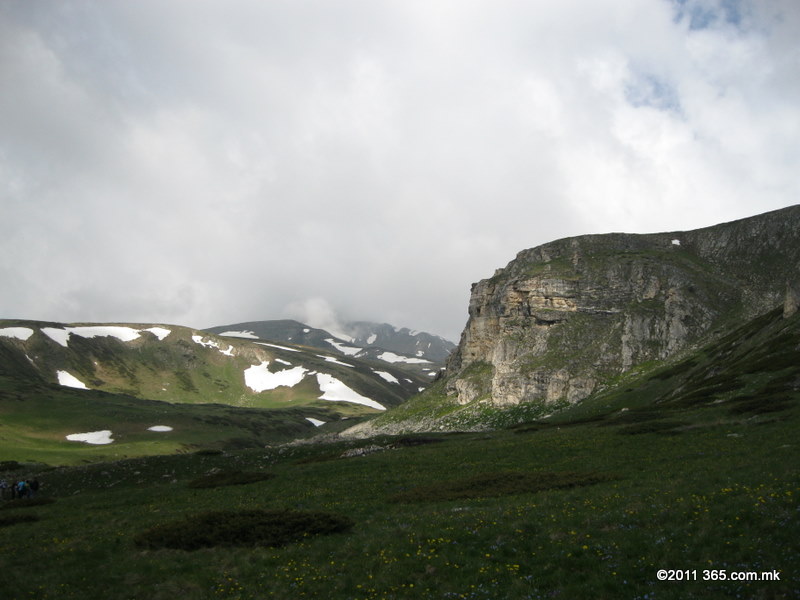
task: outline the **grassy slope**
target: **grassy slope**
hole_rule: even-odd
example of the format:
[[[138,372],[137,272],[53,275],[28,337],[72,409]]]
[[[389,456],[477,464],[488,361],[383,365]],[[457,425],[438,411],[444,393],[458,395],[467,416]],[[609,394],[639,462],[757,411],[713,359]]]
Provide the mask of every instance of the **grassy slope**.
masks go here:
[[[797,361],[799,315],[787,322],[772,314],[750,324],[683,363],[624,382],[621,387],[550,419],[493,432],[428,436],[420,446],[390,438],[234,452],[219,456],[173,455],[43,472],[38,475],[55,504],[0,513],[34,514],[41,520],[0,527],[0,593],[35,598],[282,598],[794,598],[800,596],[800,521],[797,429],[800,421]],[[350,516],[357,525],[348,533],[312,538],[281,548],[141,551],[132,539],[149,527],[208,510],[252,508],[325,510]],[[531,479],[547,472],[586,474],[602,481],[581,487],[489,496],[477,474],[524,473]],[[202,490],[188,488],[188,482],[212,469],[262,471],[275,477],[248,485]],[[779,571],[780,581],[751,582],[719,581],[719,573]],[[657,569],[697,570],[697,581],[657,581]],[[466,493],[456,500],[433,499],[437,489],[450,490],[454,480],[465,480]],[[413,498],[417,486],[427,486],[431,501],[395,502],[397,495]],[[352,458],[339,457],[352,444],[379,451]]]
[[[244,375],[246,368],[269,360],[269,370],[275,372],[296,367],[331,375],[359,393],[389,407],[401,403],[427,381],[384,364],[374,364],[332,356],[349,366],[326,360],[317,349],[299,348],[287,350],[233,338],[222,338],[183,327],[168,326],[171,332],[163,341],[144,331],[137,340],[125,342],[113,337],[86,338],[76,335],[70,337],[68,349],[61,346],[39,331],[41,323],[21,321],[0,321],[0,327],[21,326],[33,328],[36,332],[26,341],[0,336],[0,374],[36,379],[56,384],[56,370],[66,370],[92,389],[173,403],[220,403],[234,406],[277,409],[304,405],[332,410],[346,416],[374,414],[376,410],[359,404],[332,403],[318,399],[321,393],[314,376],[308,374],[300,385],[255,392],[246,385]],[[376,370],[393,372],[401,384],[390,383],[375,374]],[[205,346],[195,342],[191,337],[201,335]],[[232,352],[233,356],[224,355],[220,349]]]
[[[96,391],[79,390],[0,376],[0,458],[60,465],[103,460],[114,460],[131,456],[163,454],[188,451],[199,448],[224,448],[253,446],[286,441],[314,434],[318,431],[305,417],[310,417],[329,422],[341,418],[328,407],[302,407],[265,410],[238,408],[217,404],[195,405],[173,404]],[[64,437],[68,434],[111,429],[115,442],[110,445],[92,445],[67,441]],[[174,429],[170,432],[151,432],[146,430],[153,425],[167,425]]]

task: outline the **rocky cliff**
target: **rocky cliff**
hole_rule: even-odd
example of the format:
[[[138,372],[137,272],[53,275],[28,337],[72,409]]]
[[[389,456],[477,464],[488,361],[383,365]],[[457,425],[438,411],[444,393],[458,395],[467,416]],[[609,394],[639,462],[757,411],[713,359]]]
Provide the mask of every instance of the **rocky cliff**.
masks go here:
[[[529,402],[579,401],[639,365],[664,360],[729,331],[735,324],[787,302],[800,278],[800,205],[762,215],[689,232],[589,235],[560,240],[520,252],[514,260],[490,278],[473,285],[469,308],[469,319],[458,347],[449,360],[445,390],[462,405],[481,399],[500,407]]]

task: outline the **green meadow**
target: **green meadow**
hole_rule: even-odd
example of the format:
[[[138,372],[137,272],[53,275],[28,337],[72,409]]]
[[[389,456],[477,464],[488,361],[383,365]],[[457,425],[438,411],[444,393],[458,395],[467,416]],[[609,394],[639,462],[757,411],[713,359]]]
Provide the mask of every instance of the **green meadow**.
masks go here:
[[[185,598],[364,598],[796,598],[800,593],[800,522],[796,405],[767,418],[725,421],[726,411],[718,410],[717,422],[678,430],[630,431],[627,425],[601,421],[522,426],[496,432],[374,439],[366,441],[146,457],[76,467],[41,469],[23,467],[5,476],[36,476],[43,484],[38,497],[55,500],[45,504],[6,502],[0,512],[0,598],[162,599]],[[188,548],[195,521],[214,511],[284,511],[287,516],[312,512],[351,522],[342,531],[301,533],[292,540],[265,544],[224,536],[196,549],[150,546],[141,540],[161,526],[185,526]],[[218,473],[264,474],[264,477],[220,478],[221,485],[200,486],[196,483]],[[731,581],[735,573],[778,573],[779,581]],[[658,581],[658,569],[683,571],[682,580]]]
[[[42,393],[56,388],[27,388],[18,380],[3,380],[0,478],[35,478],[43,484],[37,498],[0,502],[0,598],[5,599],[335,599],[572,599],[595,598],[653,600],[696,598],[791,599],[800,597],[800,459],[798,431],[800,424],[800,314],[786,320],[774,310],[672,364],[642,366],[596,396],[547,418],[527,417],[491,431],[383,436],[358,441],[334,437],[284,443],[309,431],[305,414],[281,413],[212,405],[175,406],[83,391],[67,391],[48,407]],[[63,422],[101,410],[102,403],[132,429],[112,445],[92,448],[63,442]],[[150,452],[140,431],[168,409],[176,426],[170,451],[166,437]],[[424,394],[398,413],[428,415],[436,403]],[[481,415],[477,404],[470,418]]]

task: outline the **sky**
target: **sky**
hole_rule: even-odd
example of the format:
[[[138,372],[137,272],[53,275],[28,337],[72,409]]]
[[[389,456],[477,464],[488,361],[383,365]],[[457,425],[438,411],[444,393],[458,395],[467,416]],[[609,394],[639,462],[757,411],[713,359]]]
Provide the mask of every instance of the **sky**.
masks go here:
[[[616,231],[639,233],[690,230],[794,205],[800,195],[800,3],[795,0],[174,0],[1,0],[0,5],[0,318],[85,322],[165,323],[201,328],[253,320],[293,318],[318,326],[339,320],[370,320],[432,332],[457,341],[466,323],[471,283],[491,276],[522,250],[568,236]]]

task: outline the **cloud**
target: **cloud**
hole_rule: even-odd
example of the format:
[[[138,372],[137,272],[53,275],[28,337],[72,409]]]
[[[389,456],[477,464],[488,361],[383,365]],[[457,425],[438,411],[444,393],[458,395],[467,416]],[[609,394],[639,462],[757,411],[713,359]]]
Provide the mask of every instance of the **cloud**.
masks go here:
[[[690,229],[790,205],[797,196],[800,80],[796,77],[800,12],[791,0],[691,0],[522,2],[511,0],[266,3],[252,1],[88,2],[73,0],[52,5],[15,1],[0,5],[0,208],[0,316],[60,320],[159,321],[201,326],[285,316],[287,307],[393,323],[457,338],[466,319],[470,283],[490,275],[524,249],[560,237],[586,233]]]

